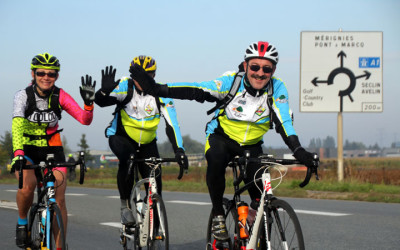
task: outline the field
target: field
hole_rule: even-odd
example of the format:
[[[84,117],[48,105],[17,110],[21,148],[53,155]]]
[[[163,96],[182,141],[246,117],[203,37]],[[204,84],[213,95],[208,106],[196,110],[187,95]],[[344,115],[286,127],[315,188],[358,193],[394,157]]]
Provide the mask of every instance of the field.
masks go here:
[[[274,190],[274,194],[278,196],[295,197],[304,197],[320,199],[337,199],[382,202],[400,203],[400,158],[359,158],[355,159],[344,159],[345,177],[343,182],[337,182],[337,163],[336,159],[327,159],[322,161],[320,165],[319,172],[320,181],[316,181],[314,177],[304,189],[297,186],[304,179],[305,171],[298,168],[295,170],[288,170],[279,187]],[[163,190],[175,191],[198,192],[208,192],[205,181],[206,177],[206,167],[189,167],[189,174],[185,175],[180,181],[176,179],[178,172],[177,166],[163,168]],[[117,168],[105,168],[103,169],[94,169],[87,172],[84,186],[92,187],[111,188],[117,188],[116,181]],[[15,178],[8,173],[3,172],[0,176],[0,183],[16,183]],[[228,168],[226,176],[226,192],[233,193],[232,180],[232,176]],[[68,185],[80,185],[75,182]],[[277,184],[274,181],[273,186]]]

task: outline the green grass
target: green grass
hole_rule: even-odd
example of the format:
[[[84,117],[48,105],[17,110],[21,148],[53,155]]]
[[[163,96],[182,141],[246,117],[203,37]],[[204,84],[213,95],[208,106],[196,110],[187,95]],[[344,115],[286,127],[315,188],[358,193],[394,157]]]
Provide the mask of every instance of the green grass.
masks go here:
[[[375,202],[400,203],[400,184],[399,179],[400,171],[399,165],[400,159],[353,159],[345,162],[346,168],[346,173],[345,180],[341,182],[336,181],[336,170],[331,166],[336,164],[331,160],[326,161],[321,164],[320,177],[321,181],[316,181],[314,177],[304,189],[298,186],[304,177],[304,172],[293,172],[288,174],[278,188],[273,191],[276,196],[287,197],[305,197],[319,199],[332,199],[353,200]],[[190,167],[189,174],[185,175],[181,181],[177,180],[177,176],[179,171],[179,167],[167,167],[163,169],[163,190],[168,191],[198,192],[207,193],[208,189],[206,183],[206,168]],[[105,168],[103,169],[90,169],[86,174],[85,182],[83,186],[87,187],[110,188],[116,189],[117,185],[116,180],[117,168]],[[18,185],[14,175],[3,172],[0,176],[0,183],[14,184]],[[226,173],[226,193],[233,193],[233,181],[230,173]],[[67,184],[73,186],[80,186],[77,181]]]

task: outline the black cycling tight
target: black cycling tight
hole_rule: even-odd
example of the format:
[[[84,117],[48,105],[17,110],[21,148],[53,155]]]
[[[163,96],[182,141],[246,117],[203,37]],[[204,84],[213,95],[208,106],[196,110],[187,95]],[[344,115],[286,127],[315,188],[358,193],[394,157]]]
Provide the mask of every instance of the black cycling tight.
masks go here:
[[[251,156],[257,156],[262,153],[261,143],[250,146],[241,146],[236,142],[232,140],[216,134],[209,135],[208,142],[210,147],[206,152],[206,158],[208,163],[206,179],[213,207],[213,211],[214,215],[222,215],[224,211],[222,205],[222,201],[225,188],[225,170],[230,160],[237,155],[242,156],[245,150],[249,150]],[[247,183],[253,181],[254,175],[257,170],[257,166],[249,165],[247,169],[247,177],[244,181]],[[251,199],[260,198],[260,191],[255,187],[251,187],[249,191]]]
[[[156,142],[155,140],[148,144],[142,144],[140,145],[131,139],[123,136],[118,135],[114,135],[109,137],[109,143],[110,147],[114,154],[118,157],[119,161],[119,167],[117,175],[117,179],[118,187],[120,195],[120,199],[124,199],[129,200],[132,188],[133,188],[133,182],[134,178],[133,175],[127,179],[128,169],[128,162],[130,154],[135,154],[135,158],[140,158],[159,157],[159,154]],[[148,177],[150,173],[150,168],[143,164],[139,164],[139,169],[140,175],[144,178]],[[162,190],[161,173],[160,174],[161,169],[158,169],[156,173],[159,176],[156,178],[157,186],[157,191],[160,195]],[[146,188],[147,191],[147,185]]]

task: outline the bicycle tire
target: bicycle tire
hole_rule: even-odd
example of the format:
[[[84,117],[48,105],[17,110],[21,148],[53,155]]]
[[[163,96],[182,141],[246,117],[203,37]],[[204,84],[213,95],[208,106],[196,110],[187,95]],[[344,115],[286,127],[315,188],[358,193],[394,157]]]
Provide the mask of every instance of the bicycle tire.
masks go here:
[[[139,226],[135,226],[134,229],[133,233],[131,233],[131,228],[123,226],[122,231],[120,237],[120,242],[123,247],[124,250],[139,250],[143,249],[138,245],[138,234]],[[126,233],[134,237],[132,238],[134,239],[128,238],[130,237],[124,235],[124,233]],[[129,230],[129,234],[128,232]]]
[[[225,219],[226,225],[230,238],[231,239],[225,242],[218,242],[212,235],[212,230],[211,232],[213,215],[212,210],[210,213],[207,229],[207,243],[206,250],[224,249],[231,250],[229,249],[235,249],[233,250],[239,249],[239,242],[237,237],[239,230],[237,222],[238,215],[235,206],[231,206],[231,201],[226,198],[223,198],[223,204],[225,211]],[[232,247],[232,239],[233,241],[233,248]]]
[[[288,247],[287,249],[305,250],[303,235],[300,224],[297,216],[290,204],[283,200],[276,199],[271,201],[267,208],[267,212],[268,230],[271,247],[270,250],[274,250],[285,249],[285,243]],[[269,249],[266,247],[265,230],[264,216],[258,230],[257,237],[257,250]],[[279,229],[279,228],[282,227],[282,236]]]
[[[160,195],[156,194],[152,194],[153,210],[153,215],[155,219],[152,225],[156,225],[156,218],[158,218],[158,223],[157,228],[153,228],[153,235],[150,235],[150,226],[149,229],[149,234],[150,236],[148,240],[148,249],[155,250],[169,250],[169,235],[168,226],[167,215],[164,203]],[[161,238],[156,240],[156,236]]]
[[[31,207],[28,213],[28,230],[30,233],[30,240],[29,245],[32,250],[40,250],[41,246],[42,238],[43,236],[41,232],[42,225],[41,220],[41,215],[38,211],[40,207],[38,204],[34,203]]]
[[[50,221],[51,231],[54,231],[54,225],[58,225],[57,226],[59,230],[58,232],[59,234],[59,241],[61,245],[61,250],[66,250],[66,246],[65,237],[64,226],[61,211],[59,207],[56,203],[52,203],[50,209],[50,217],[51,215]],[[56,233],[52,232],[50,234],[50,245],[49,250],[56,250],[57,248],[54,235]]]

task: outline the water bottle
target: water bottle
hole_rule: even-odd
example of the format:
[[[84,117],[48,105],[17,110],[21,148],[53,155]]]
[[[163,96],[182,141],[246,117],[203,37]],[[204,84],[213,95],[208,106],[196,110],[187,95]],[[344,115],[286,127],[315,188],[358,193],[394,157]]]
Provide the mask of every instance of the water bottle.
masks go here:
[[[246,229],[246,222],[249,210],[248,204],[242,201],[241,201],[239,205],[238,206],[238,211],[240,232],[240,238],[245,239],[246,239],[249,237],[248,232]]]

